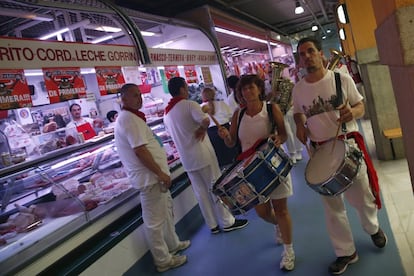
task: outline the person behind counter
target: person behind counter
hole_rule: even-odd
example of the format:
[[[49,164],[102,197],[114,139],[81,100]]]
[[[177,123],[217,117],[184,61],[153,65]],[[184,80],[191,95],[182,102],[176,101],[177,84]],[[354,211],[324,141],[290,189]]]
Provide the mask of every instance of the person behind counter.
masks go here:
[[[94,120],[88,117],[84,117],[80,114],[82,114],[81,106],[79,104],[75,103],[69,107],[69,108],[72,118],[72,119],[67,125],[68,128],[74,127],[88,123],[93,127],[94,123]]]
[[[191,245],[190,240],[180,241],[175,230],[173,214],[173,204],[171,195],[168,189],[172,182],[165,152],[154,136],[152,130],[147,126],[145,116],[139,109],[142,108],[142,98],[141,93],[137,85],[129,83],[124,85],[120,90],[122,104],[123,106],[116,121],[115,130],[115,143],[120,158],[126,169],[132,185],[140,191],[139,196],[140,196],[145,232],[153,259],[158,272],[163,272],[182,265],[187,261],[187,256],[183,255],[177,255],[177,253],[189,247]]]
[[[115,127],[116,120],[118,116],[118,111],[114,110],[109,111],[106,115],[107,120],[108,118],[109,123],[107,127]]]
[[[242,228],[248,225],[248,221],[244,219],[235,219],[228,209],[221,204],[211,193],[212,183],[219,178],[221,174],[216,155],[210,140],[206,134],[210,121],[208,115],[204,113],[198,103],[189,99],[189,93],[188,86],[184,78],[178,77],[172,77],[168,83],[168,88],[172,98],[167,105],[165,109],[164,122],[179,153],[181,162],[189,177],[193,191],[198,202],[203,216],[206,223],[210,229],[212,234],[218,234],[221,230],[227,232]]]

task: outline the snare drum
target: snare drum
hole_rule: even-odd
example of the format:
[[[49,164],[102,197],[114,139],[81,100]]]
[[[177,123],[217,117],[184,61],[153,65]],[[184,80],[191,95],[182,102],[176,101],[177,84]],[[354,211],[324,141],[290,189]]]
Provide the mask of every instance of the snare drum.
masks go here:
[[[219,197],[222,202],[228,207],[232,214],[236,215],[243,214],[258,204],[264,203],[270,199],[268,197],[286,177],[292,168],[292,163],[287,155],[282,148],[275,148],[272,141],[266,142],[258,146],[254,154],[245,160],[237,162],[223,172],[222,176],[215,182],[212,192]]]
[[[314,153],[308,163],[305,170],[305,178],[308,185],[314,190],[322,195],[331,196],[335,196],[341,194],[350,187],[360,168],[362,160],[362,154],[358,149],[350,145],[347,141],[339,140],[332,140],[321,145]]]

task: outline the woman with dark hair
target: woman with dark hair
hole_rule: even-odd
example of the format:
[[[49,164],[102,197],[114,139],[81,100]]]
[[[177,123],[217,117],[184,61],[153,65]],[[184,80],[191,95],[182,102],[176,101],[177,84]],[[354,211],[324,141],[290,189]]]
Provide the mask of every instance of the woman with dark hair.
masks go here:
[[[236,110],[233,115],[230,130],[223,127],[219,128],[219,134],[228,147],[234,147],[239,139],[243,153],[254,148],[258,141],[269,138],[274,142],[275,147],[279,147],[286,141],[287,137],[284,122],[283,115],[277,104],[271,103],[268,108],[265,98],[265,82],[256,75],[245,75],[241,77],[237,87],[237,96],[241,106],[245,106],[240,110]],[[285,181],[282,181],[277,187],[269,196],[271,200],[255,206],[256,213],[264,220],[276,226],[276,239],[278,243],[283,242],[284,250],[280,264],[280,269],[289,271],[294,269],[295,256],[292,241],[292,225],[287,203],[287,198],[293,194],[292,184],[290,174],[288,174]],[[281,233],[281,237],[277,236]]]

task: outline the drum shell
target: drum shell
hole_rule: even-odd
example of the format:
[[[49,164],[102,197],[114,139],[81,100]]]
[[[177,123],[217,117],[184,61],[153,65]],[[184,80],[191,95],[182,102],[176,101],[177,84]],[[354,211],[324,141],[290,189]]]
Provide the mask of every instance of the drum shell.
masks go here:
[[[336,196],[341,194],[348,189],[352,185],[353,181],[358,174],[361,166],[362,156],[360,150],[350,144],[349,142],[341,140],[333,140],[320,146],[312,156],[307,165],[305,171],[305,179],[309,187],[311,188],[321,195],[330,196]],[[309,179],[310,170],[312,170],[312,164],[316,159],[318,152],[326,152],[331,150],[335,142],[335,148],[339,147],[343,147],[343,156],[335,156],[336,148],[331,156],[334,158],[340,158],[339,166],[324,180],[320,182],[316,182]]]
[[[255,206],[265,202],[269,199],[268,196],[275,190],[288,174],[292,167],[292,163],[287,155],[282,150],[267,143],[258,147],[253,160],[245,167],[243,167],[244,161],[240,161],[235,163],[223,173],[213,186],[213,193],[219,197],[221,201],[225,204],[234,215],[243,214]],[[227,181],[229,175],[234,175],[234,177]]]

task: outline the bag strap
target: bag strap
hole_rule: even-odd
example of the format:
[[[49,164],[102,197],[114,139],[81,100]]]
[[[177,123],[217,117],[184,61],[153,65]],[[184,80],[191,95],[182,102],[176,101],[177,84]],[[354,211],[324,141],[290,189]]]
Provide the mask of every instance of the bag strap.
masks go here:
[[[272,104],[268,103],[267,104],[267,111],[270,123],[271,123],[271,133],[274,133],[276,126],[274,121],[273,116]]]

